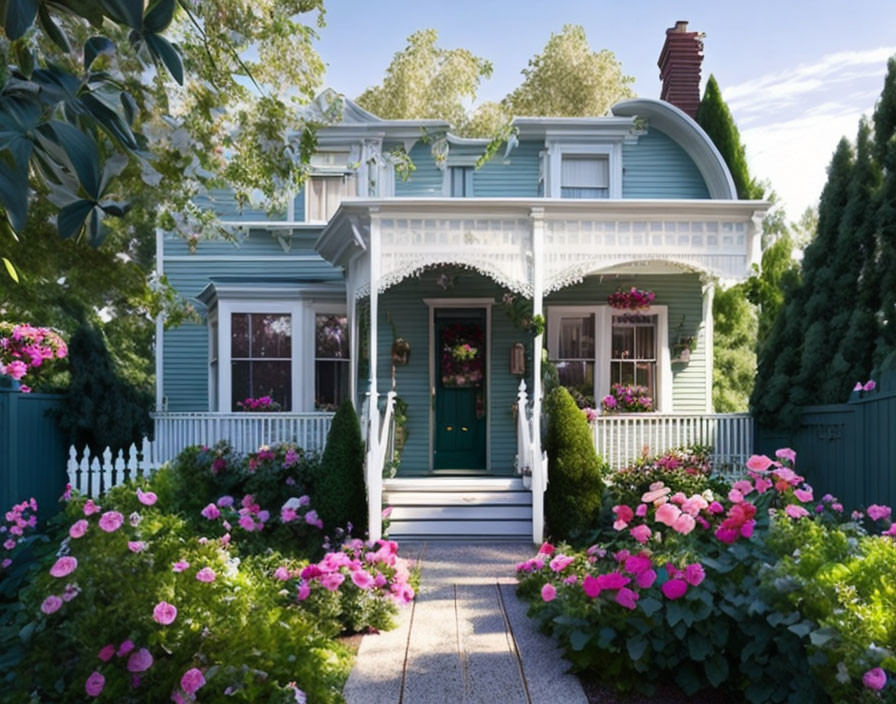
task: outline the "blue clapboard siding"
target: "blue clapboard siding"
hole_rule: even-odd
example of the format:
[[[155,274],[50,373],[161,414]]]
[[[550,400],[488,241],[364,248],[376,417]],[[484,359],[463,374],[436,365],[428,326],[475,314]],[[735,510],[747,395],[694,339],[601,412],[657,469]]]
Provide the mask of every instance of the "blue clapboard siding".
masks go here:
[[[407,181],[403,181],[396,173],[395,184],[395,197],[442,197],[443,172],[438,168],[431,152],[431,144],[419,142],[412,147],[409,155],[413,162],[415,169],[410,175]]]
[[[206,195],[201,195],[194,198],[195,204],[200,208],[214,210],[220,219],[232,221],[236,220],[249,221],[272,220],[286,220],[286,212],[280,213],[270,216],[262,209],[253,207],[249,204],[242,206],[236,201],[233,191],[229,189],[214,189]]]
[[[199,241],[196,255],[191,255],[186,242],[179,238],[167,238],[164,246],[166,257],[175,256],[231,256],[238,258],[249,256],[264,256],[279,257],[293,255],[309,255],[318,256],[313,247],[323,228],[321,224],[302,226],[287,230],[271,230],[253,229],[247,232],[235,232],[233,241],[218,239]],[[285,252],[279,238],[287,239],[290,249]]]
[[[680,145],[663,132],[655,128],[649,128],[646,134],[640,136],[635,144],[624,144],[623,149],[623,198],[635,198],[704,199],[710,197],[704,180],[699,170],[690,157]]]
[[[519,378],[511,375],[509,369],[511,346],[518,341],[531,344],[531,337],[516,328],[505,314],[500,303],[504,290],[488,279],[473,273],[462,273],[457,276],[454,287],[446,291],[436,284],[437,271],[429,271],[416,278],[409,279],[386,291],[379,299],[380,318],[378,328],[378,389],[381,394],[389,390],[392,370],[391,353],[393,334],[386,317],[388,312],[395,324],[397,335],[411,342],[410,363],[396,368],[396,392],[408,405],[407,439],[399,472],[418,472],[429,468],[430,412],[431,405],[429,367],[429,309],[424,298],[492,298],[498,303],[492,308],[491,374],[490,395],[486,411],[491,423],[490,448],[491,468],[493,472],[508,473],[512,470],[516,449],[516,429],[512,405],[516,399]]]
[[[608,295],[621,286],[627,289],[632,286],[653,291],[656,295],[655,304],[668,306],[669,346],[673,344],[678,335],[678,327],[685,316],[684,335],[692,335],[699,330],[697,349],[691,353],[689,364],[672,364],[673,384],[673,412],[706,412],[706,378],[707,370],[705,337],[701,328],[702,320],[702,287],[698,274],[687,274],[623,276],[618,279],[612,276],[588,276],[582,283],[565,288],[546,297],[544,306],[557,305],[605,305]]]
[[[255,230],[236,247],[227,242],[200,242],[197,255],[189,255],[181,240],[172,238],[166,239],[164,269],[169,281],[182,296],[194,303],[204,316],[204,307],[194,299],[213,277],[257,279],[284,277],[314,281],[342,280],[342,273],[314,252],[313,245],[319,230],[297,230],[289,252],[284,252],[279,243],[267,231]],[[163,390],[170,411],[208,411],[208,330],[205,324],[186,323],[164,333],[163,362]]]
[[[478,197],[540,197],[538,177],[540,159],[539,154],[545,147],[542,141],[523,141],[504,160],[504,146],[500,148],[496,156],[473,173],[473,196]],[[484,148],[478,147],[478,153],[482,152]]]

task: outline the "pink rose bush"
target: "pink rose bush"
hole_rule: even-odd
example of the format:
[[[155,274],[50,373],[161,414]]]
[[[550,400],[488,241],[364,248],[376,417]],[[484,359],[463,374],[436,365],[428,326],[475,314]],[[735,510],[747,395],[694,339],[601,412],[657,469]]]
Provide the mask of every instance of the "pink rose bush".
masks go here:
[[[575,668],[587,670],[616,686],[643,688],[653,682],[672,678],[688,695],[703,687],[742,688],[747,701],[866,701],[867,693],[888,693],[896,659],[896,592],[891,587],[896,568],[896,535],[890,507],[874,503],[852,519],[830,493],[820,499],[795,468],[796,454],[784,447],[772,457],[751,456],[741,477],[731,483],[717,478],[688,450],[671,452],[615,474],[606,493],[602,524],[591,536],[592,544],[584,550],[546,542],[533,557],[516,564],[520,595],[530,602],[530,615],[558,639]]]
[[[53,367],[54,361],[65,358],[68,353],[67,345],[59,334],[48,328],[36,327],[26,324],[16,324],[0,321],[0,373],[22,383],[21,390],[27,393],[40,381],[42,374]]]
[[[38,504],[32,496],[28,501],[24,501],[11,507],[4,515],[4,520],[0,525],[0,568],[0,580],[4,572],[12,565],[17,555],[22,553],[34,540],[33,532],[37,524],[37,516]]]

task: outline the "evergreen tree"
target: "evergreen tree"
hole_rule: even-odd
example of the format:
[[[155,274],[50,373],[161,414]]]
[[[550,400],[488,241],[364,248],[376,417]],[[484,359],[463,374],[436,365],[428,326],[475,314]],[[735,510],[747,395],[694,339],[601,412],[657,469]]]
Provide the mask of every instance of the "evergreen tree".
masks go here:
[[[740,134],[729,109],[723,99],[717,82],[714,76],[710,74],[696,117],[696,121],[710,137],[725,160],[734,181],[738,198],[743,199],[757,199],[763,196],[763,188],[751,178],[747,165],[744,146],[741,142]]]
[[[874,114],[875,152],[883,177],[875,207],[875,224],[878,238],[879,254],[876,270],[880,272],[881,322],[880,333],[874,349],[874,361],[876,368],[893,366],[894,360],[890,359],[896,351],[896,57],[890,59],[884,88]]]
[[[315,483],[313,503],[326,529],[344,528],[351,522],[353,535],[363,536],[367,526],[367,505],[364,472],[364,445],[361,436],[359,419],[350,400],[346,400],[339,407],[333,419]]]
[[[131,443],[139,443],[143,436],[151,433],[149,411],[152,397],[140,391],[122,378],[116,369],[101,333],[89,325],[83,324],[72,337],[69,344],[69,361],[71,384],[61,408],[56,414],[59,425],[80,452],[86,444],[95,454],[108,446],[114,454],[129,447]]]
[[[740,285],[726,290],[717,287],[713,300],[714,344],[713,388],[713,408],[717,413],[742,412],[747,410],[756,367],[756,355],[754,350],[757,330],[757,318],[755,309],[746,298]]]

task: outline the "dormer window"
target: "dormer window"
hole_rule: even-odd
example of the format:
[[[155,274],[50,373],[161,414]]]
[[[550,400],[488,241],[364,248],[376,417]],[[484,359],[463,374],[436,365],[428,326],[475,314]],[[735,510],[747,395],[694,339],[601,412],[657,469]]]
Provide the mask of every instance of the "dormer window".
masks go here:
[[[313,153],[310,161],[311,171],[307,184],[306,219],[310,222],[327,222],[336,211],[343,200],[357,195],[357,177],[350,164],[350,152],[346,150],[330,150]]]
[[[455,197],[471,197],[473,194],[472,180],[473,166],[449,166],[450,190],[450,196]]]
[[[561,161],[561,198],[579,199],[588,198],[608,198],[610,182],[609,173],[609,157],[602,155],[568,155],[564,154]]]

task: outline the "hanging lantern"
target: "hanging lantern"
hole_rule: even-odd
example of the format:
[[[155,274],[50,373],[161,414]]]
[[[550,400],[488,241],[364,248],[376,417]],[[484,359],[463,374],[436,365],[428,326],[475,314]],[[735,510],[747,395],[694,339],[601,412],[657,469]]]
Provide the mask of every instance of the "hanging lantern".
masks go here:
[[[511,346],[510,355],[510,373],[516,376],[523,376],[525,373],[525,362],[526,352],[523,343],[518,342]]]

